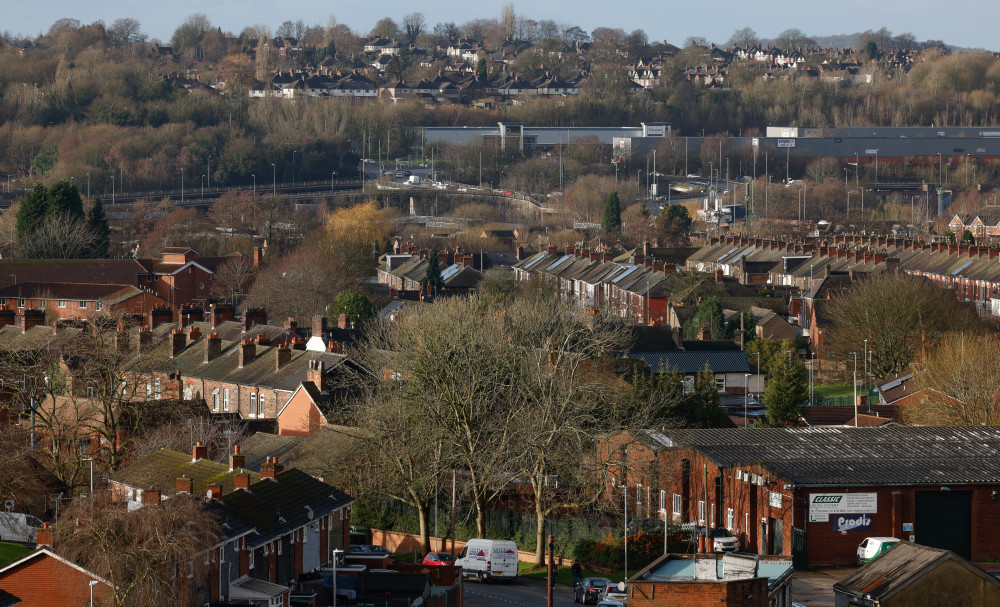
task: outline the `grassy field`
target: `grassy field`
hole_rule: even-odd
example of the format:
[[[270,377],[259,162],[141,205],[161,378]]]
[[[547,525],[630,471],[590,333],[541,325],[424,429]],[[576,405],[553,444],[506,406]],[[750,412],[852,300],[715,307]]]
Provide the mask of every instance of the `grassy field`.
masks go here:
[[[24,555],[29,553],[32,550],[20,544],[0,542],[0,567],[19,558]]]
[[[816,400],[824,400],[834,398],[843,398],[849,401],[853,400],[853,388],[851,384],[847,383],[842,384],[814,385],[814,391]]]

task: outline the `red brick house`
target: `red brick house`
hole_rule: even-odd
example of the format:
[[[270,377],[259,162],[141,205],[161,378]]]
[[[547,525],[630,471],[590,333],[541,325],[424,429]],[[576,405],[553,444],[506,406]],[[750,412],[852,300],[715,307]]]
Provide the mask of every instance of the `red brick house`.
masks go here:
[[[169,303],[160,296],[132,285],[122,284],[62,283],[23,282],[0,289],[0,306],[7,306],[21,313],[25,309],[44,309],[48,318],[63,319],[84,319],[94,315],[129,314],[145,315],[157,306],[165,306]]]
[[[94,604],[101,604],[113,591],[111,585],[104,579],[61,557],[46,547],[41,547],[33,552],[0,568],[0,589],[5,591],[21,599],[18,607],[45,607],[79,605],[88,605],[91,597],[91,582],[93,582],[93,594]]]
[[[632,518],[663,517],[670,521],[730,529],[740,540],[742,549],[760,554],[794,556],[798,562],[813,564],[847,564],[855,562],[857,545],[867,536],[893,536],[952,551],[973,561],[1000,558],[1000,539],[989,531],[1000,518],[1000,503],[996,499],[1000,478],[994,455],[1000,447],[1000,428],[992,427],[889,427],[831,428],[664,430],[605,438],[599,451],[610,465],[608,494],[619,496],[626,489]]]

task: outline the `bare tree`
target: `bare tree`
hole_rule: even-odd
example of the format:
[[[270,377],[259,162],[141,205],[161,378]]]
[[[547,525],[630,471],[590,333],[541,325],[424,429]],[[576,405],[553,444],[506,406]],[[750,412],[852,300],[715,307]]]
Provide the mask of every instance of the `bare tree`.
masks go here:
[[[407,39],[412,42],[416,41],[418,37],[424,30],[426,26],[426,21],[424,15],[418,11],[407,15],[403,18],[404,32]]]
[[[234,255],[222,264],[215,275],[215,280],[221,287],[216,295],[229,298],[234,304],[241,295],[247,293],[258,273],[259,268],[255,266],[252,258],[244,255]]]
[[[205,554],[218,540],[220,529],[215,517],[203,501],[180,494],[168,500],[130,512],[123,512],[119,505],[111,502],[110,492],[103,492],[92,501],[78,500],[68,508],[64,517],[66,523],[55,526],[54,545],[58,553],[108,581],[113,590],[107,601],[113,606],[197,605],[202,603],[208,575],[208,559]]]
[[[949,333],[944,335],[938,344],[926,350],[915,364],[915,382],[918,387],[920,401],[904,407],[902,413],[906,423],[916,425],[1000,425],[1000,358],[982,355],[997,352],[1000,345],[1000,338],[994,334]]]
[[[109,40],[113,46],[119,47],[131,44],[144,42],[148,37],[141,29],[141,22],[133,18],[119,18],[114,21],[108,29]]]
[[[737,47],[746,48],[758,45],[760,42],[759,38],[754,30],[749,27],[745,27],[734,31],[728,43],[729,47],[733,48]]]
[[[28,235],[19,241],[19,256],[28,259],[76,259],[85,257],[97,241],[99,236],[93,228],[87,225],[86,220],[76,219],[67,213],[47,217]]]

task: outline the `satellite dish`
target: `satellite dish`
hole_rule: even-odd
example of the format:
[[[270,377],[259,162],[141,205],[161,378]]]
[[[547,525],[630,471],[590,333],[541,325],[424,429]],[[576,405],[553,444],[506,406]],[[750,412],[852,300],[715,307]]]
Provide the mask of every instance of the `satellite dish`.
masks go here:
[[[624,581],[618,583],[617,587],[619,591],[625,592],[626,590],[626,585]]]

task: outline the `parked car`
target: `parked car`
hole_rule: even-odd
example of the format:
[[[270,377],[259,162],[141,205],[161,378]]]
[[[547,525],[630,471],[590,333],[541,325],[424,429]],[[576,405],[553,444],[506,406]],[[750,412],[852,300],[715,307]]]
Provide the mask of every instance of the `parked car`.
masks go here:
[[[597,604],[597,607],[625,607],[627,603],[622,600],[603,600]]]
[[[601,603],[610,602],[623,602],[627,600],[627,589],[623,581],[619,583],[607,585],[601,599]]]
[[[586,604],[593,603],[595,604],[599,602],[606,587],[611,584],[609,578],[589,577],[581,580],[574,590],[574,602]]]
[[[861,565],[875,559],[893,546],[900,542],[900,539],[892,537],[869,537],[862,541],[857,550],[857,563]]]
[[[350,545],[345,553],[348,555],[354,555],[377,556],[389,557],[391,554],[384,546],[378,545],[362,545]]]
[[[462,577],[474,577],[481,582],[497,579],[504,579],[512,582],[516,580],[518,571],[518,551],[516,543],[512,541],[474,538],[468,541],[456,560],[455,564],[462,567]]]
[[[445,552],[429,552],[424,558],[422,564],[425,565],[435,566],[454,565],[454,558],[452,554]]]
[[[35,544],[37,529],[42,527],[42,521],[31,515],[22,513],[6,512],[0,512],[0,541],[12,542],[28,544]]]
[[[713,552],[735,552],[738,548],[738,540],[730,531],[724,528],[714,528],[709,530],[708,535],[712,542],[712,548]]]

